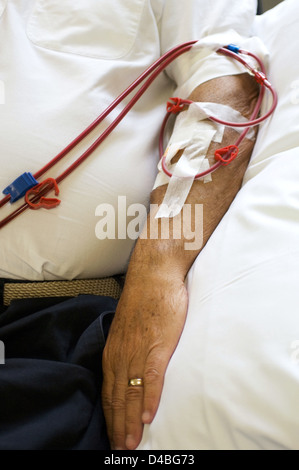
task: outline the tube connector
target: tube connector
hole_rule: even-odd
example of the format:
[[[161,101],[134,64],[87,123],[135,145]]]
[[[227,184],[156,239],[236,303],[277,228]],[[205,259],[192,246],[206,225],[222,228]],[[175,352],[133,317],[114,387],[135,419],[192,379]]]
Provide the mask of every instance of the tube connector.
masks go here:
[[[25,195],[28,190],[32,188],[38,184],[38,182],[30,172],[26,172],[21,175],[8,186],[3,190],[3,194],[12,196],[10,198],[10,202],[13,203]]]
[[[241,48],[234,44],[230,44],[226,46],[226,50],[227,49],[237,54],[239,53],[240,49]]]

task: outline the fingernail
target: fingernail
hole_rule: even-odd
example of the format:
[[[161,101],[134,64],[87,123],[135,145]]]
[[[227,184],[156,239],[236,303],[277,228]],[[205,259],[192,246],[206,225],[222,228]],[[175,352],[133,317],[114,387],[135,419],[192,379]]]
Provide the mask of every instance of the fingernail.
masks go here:
[[[151,416],[150,412],[146,411],[142,414],[142,422],[146,424],[146,423],[150,423],[151,421]]]
[[[131,435],[127,435],[126,440],[126,447],[131,450],[134,450],[136,446],[136,443],[134,437]]]

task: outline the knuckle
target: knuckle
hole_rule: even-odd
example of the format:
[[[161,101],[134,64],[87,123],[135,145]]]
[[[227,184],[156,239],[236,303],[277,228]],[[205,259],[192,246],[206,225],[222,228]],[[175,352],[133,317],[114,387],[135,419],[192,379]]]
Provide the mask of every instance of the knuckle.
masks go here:
[[[112,409],[118,411],[116,410],[121,410],[125,408],[125,400],[121,398],[117,397],[114,397],[111,401],[111,405]]]
[[[128,387],[126,391],[126,399],[129,401],[134,401],[140,399],[143,393],[142,387]]]
[[[147,384],[151,384],[161,380],[162,373],[156,368],[154,367],[150,367],[146,369],[144,374],[144,378]]]
[[[105,410],[107,410],[111,409],[112,405],[112,401],[110,395],[106,394],[107,393],[102,392],[102,405]]]

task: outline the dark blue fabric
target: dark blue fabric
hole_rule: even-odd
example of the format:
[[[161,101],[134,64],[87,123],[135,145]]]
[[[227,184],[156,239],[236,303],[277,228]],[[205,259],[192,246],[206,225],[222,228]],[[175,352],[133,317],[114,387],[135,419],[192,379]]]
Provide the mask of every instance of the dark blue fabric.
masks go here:
[[[117,301],[109,297],[83,295],[72,299],[30,299],[14,301],[8,309],[0,315],[0,340],[5,344],[5,364],[0,366],[0,450],[110,450],[101,403],[102,370],[101,365],[103,348],[116,306]]]

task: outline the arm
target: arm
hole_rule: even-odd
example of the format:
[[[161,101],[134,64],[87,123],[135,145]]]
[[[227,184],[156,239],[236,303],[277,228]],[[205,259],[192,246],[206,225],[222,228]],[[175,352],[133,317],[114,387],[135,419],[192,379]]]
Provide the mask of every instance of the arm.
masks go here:
[[[137,242],[130,261],[123,293],[119,303],[104,352],[103,361],[104,374],[103,397],[103,404],[110,441],[113,448],[126,449],[135,449],[142,438],[143,425],[152,421],[157,410],[163,386],[164,377],[167,366],[180,338],[186,318],[188,299],[184,283],[187,274],[192,264],[228,209],[240,187],[253,147],[253,142],[245,139],[241,145],[239,157],[229,165],[219,168],[213,175],[213,182],[205,184],[195,180],[186,202],[194,208],[196,204],[203,204],[203,245],[193,250],[185,250],[185,243],[191,240],[185,232],[178,240],[171,229],[169,239],[150,239],[149,234],[143,234]],[[195,101],[211,101],[230,105],[248,118],[252,112],[257,96],[257,86],[248,74],[217,78],[199,86],[189,98]],[[167,187],[162,185],[153,192],[151,200],[152,204],[161,204]],[[221,147],[233,143],[236,138],[236,132],[227,127]],[[143,377],[145,387],[128,387],[128,380],[134,377]],[[208,154],[212,162],[215,149],[219,148],[219,144],[211,144]],[[197,219],[192,215],[190,230],[194,231]],[[147,231],[151,227],[148,222]]]

